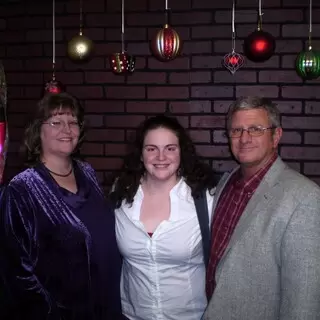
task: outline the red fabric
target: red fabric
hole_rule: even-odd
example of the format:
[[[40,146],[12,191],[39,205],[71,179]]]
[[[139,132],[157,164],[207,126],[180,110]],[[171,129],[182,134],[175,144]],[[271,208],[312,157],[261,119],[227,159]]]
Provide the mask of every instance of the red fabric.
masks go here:
[[[210,299],[215,289],[215,276],[216,268],[227,247],[236,226],[251,197],[259,185],[261,181],[277,157],[275,154],[265,166],[245,182],[241,177],[241,173],[240,169],[230,178],[220,197],[219,201],[216,207],[211,229],[211,246],[209,262],[207,270],[206,285],[206,291],[208,299]]]

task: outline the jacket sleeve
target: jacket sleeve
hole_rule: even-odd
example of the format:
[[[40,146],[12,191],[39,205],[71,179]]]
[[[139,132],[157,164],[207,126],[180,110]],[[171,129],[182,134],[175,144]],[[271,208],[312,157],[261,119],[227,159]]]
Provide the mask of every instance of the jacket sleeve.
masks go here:
[[[10,290],[12,298],[16,308],[24,319],[43,320],[56,320],[60,319],[58,308],[51,298],[49,293],[38,279],[35,270],[37,262],[38,248],[37,225],[36,212],[37,208],[33,203],[29,194],[22,188],[9,185],[6,189],[3,201],[2,220],[1,226],[3,239],[4,275],[6,283]]]
[[[314,320],[319,319],[320,313],[320,214],[320,193],[316,192],[306,196],[302,204],[299,205],[293,214],[284,234],[281,247],[281,293],[280,320]]]

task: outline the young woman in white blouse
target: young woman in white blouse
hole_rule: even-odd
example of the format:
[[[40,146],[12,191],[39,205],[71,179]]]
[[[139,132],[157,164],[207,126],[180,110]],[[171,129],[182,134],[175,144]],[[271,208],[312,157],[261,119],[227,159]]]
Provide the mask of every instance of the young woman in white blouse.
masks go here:
[[[116,232],[118,245],[124,258],[121,283],[121,297],[124,316],[131,320],[200,320],[207,304],[205,289],[205,266],[201,232],[193,197],[206,189],[207,209],[210,216],[213,199],[212,191],[216,183],[211,168],[200,162],[192,142],[185,130],[174,117],[156,116],[146,120],[138,130],[133,151],[125,160],[122,174],[116,180],[111,197],[116,207]],[[212,221],[209,216],[207,222]]]

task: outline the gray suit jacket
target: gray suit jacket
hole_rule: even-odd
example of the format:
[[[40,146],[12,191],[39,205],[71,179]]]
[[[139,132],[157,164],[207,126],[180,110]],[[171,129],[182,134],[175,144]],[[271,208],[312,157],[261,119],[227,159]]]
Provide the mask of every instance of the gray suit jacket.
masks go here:
[[[279,157],[269,170],[247,205],[237,225],[226,250],[217,267],[216,276],[217,286],[202,319],[208,320],[320,320],[320,188],[313,182],[288,167]],[[223,189],[231,175],[224,175],[218,184],[213,209],[214,210]]]

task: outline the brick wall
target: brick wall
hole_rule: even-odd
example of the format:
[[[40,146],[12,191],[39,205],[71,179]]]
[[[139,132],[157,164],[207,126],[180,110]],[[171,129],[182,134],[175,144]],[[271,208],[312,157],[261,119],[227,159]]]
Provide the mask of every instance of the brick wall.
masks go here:
[[[164,0],[126,0],[126,37],[128,41],[128,51],[137,57],[136,72],[128,77],[115,76],[109,71],[108,54],[120,50],[121,1],[106,0],[84,1],[85,23],[85,34],[95,41],[95,54],[91,62],[81,65],[71,62],[65,55],[67,41],[78,32],[79,10],[79,1],[56,1],[57,77],[66,85],[67,91],[81,99],[85,107],[89,129],[82,153],[97,171],[102,184],[107,185],[110,173],[118,169],[134,128],[147,116],[163,112],[167,109],[179,118],[182,124],[189,129],[201,155],[221,172],[233,167],[224,131],[225,113],[230,103],[236,96],[254,94],[269,97],[277,101],[282,112],[282,123],[285,131],[280,148],[280,155],[296,169],[320,183],[320,80],[304,82],[295,74],[294,60],[298,52],[303,49],[308,33],[308,0],[263,0],[264,28],[277,38],[277,52],[269,61],[259,64],[249,62],[233,76],[221,66],[221,57],[231,50],[231,1],[194,0],[168,1],[173,11],[172,23],[184,41],[184,49],[181,57],[169,63],[160,63],[152,57],[149,50],[149,41],[164,21]],[[10,153],[7,177],[11,176],[21,168],[21,161],[17,155],[27,116],[39,98],[44,82],[50,79],[52,48],[52,30],[51,1],[18,1],[12,4],[0,5],[0,56],[6,69],[9,88]],[[237,39],[237,50],[241,51],[242,40],[256,28],[256,16],[257,0],[238,0],[236,16]],[[320,1],[314,1],[313,28],[314,48],[320,49]]]

